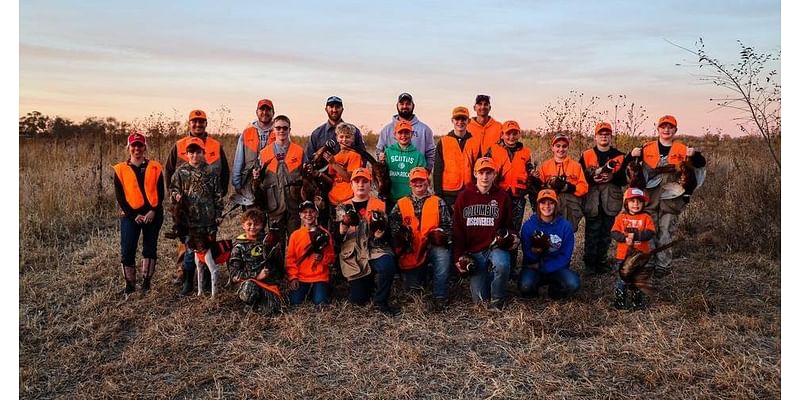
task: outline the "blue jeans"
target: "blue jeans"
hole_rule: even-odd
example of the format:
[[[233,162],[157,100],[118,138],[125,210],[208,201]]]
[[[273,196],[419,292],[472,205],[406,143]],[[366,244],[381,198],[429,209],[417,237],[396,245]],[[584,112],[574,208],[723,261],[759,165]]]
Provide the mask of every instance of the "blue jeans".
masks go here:
[[[397,269],[395,259],[392,255],[385,255],[369,261],[372,272],[368,275],[361,278],[350,281],[350,301],[358,305],[366,305],[370,298],[373,297],[373,303],[380,305],[388,304],[391,286]],[[375,289],[374,298],[372,295],[374,288]]]
[[[428,255],[427,262],[419,267],[412,269],[402,271],[403,278],[406,289],[423,289],[427,276],[428,271],[432,269],[433,275],[433,297],[443,299],[447,297],[448,284],[448,280],[451,257],[449,249],[442,246],[431,246]]]
[[[519,291],[524,296],[531,296],[537,294],[539,287],[546,285],[548,286],[548,292],[550,297],[556,299],[563,298],[574,293],[580,286],[580,279],[578,275],[567,267],[550,273],[544,273],[532,268],[523,268],[520,276],[519,285]]]
[[[309,283],[299,282],[298,290],[290,291],[288,293],[290,304],[294,305],[301,304],[306,298],[309,292],[311,292],[311,300],[315,305],[324,304],[329,304],[329,286],[327,282],[317,282]]]
[[[148,224],[137,224],[134,219],[126,216],[120,217],[120,231],[121,261],[124,266],[134,266],[136,263],[136,250],[138,245],[140,234],[143,236],[142,245],[142,254],[143,258],[157,259],[157,254],[156,250],[158,237],[163,221],[163,213],[157,212],[152,222]]]
[[[510,256],[509,251],[497,248],[492,250],[487,250],[476,253],[468,253],[474,257],[476,264],[476,272],[471,276],[470,287],[473,302],[477,304],[485,300],[504,300],[506,296],[506,287],[509,279],[510,271]]]

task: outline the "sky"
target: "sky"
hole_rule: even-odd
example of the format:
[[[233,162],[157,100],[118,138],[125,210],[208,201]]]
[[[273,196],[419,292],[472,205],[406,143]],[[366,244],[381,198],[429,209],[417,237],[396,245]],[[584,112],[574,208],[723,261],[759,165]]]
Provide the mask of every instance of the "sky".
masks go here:
[[[780,1],[636,1],[402,2],[349,2],[89,1],[75,2],[27,0],[19,3],[19,115],[35,110],[80,121],[89,116],[135,121],[159,112],[183,122],[190,110],[198,108],[210,113],[212,134],[221,105],[230,109],[232,131],[239,132],[255,118],[256,102],[263,97],[274,101],[277,113],[290,116],[294,135],[305,135],[326,121],[323,102],[332,94],[344,98],[344,120],[377,131],[395,114],[397,97],[402,91],[414,95],[417,116],[439,135],[451,130],[450,111],[460,104],[472,109],[476,93],[492,96],[492,116],[499,120],[516,119],[524,129],[544,128],[543,108],[573,91],[602,98],[595,110],[610,109],[606,96],[622,94],[647,110],[648,134],[661,114],[677,116],[680,134],[702,134],[707,131],[737,134],[733,111],[716,109],[710,98],[726,94],[719,88],[700,82],[694,56],[668,42],[692,49],[701,36],[710,55],[730,63],[737,61],[739,40],[761,52],[780,52]]]

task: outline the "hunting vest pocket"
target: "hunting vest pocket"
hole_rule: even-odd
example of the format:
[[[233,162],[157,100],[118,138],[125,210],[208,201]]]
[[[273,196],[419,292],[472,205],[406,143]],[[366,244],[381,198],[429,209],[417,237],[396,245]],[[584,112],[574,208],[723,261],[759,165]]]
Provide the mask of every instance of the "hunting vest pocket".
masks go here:
[[[623,204],[623,192],[621,187],[613,184],[607,184],[602,192],[602,202],[605,214],[611,216],[617,215],[621,211]]]
[[[371,271],[366,257],[362,257],[358,254],[357,247],[357,239],[349,239],[343,243],[339,254],[340,266],[342,274],[348,281],[351,281],[368,275]]]
[[[599,214],[600,200],[600,193],[599,189],[595,186],[590,188],[586,196],[583,197],[583,208],[584,214],[587,218],[591,218],[595,217]]]

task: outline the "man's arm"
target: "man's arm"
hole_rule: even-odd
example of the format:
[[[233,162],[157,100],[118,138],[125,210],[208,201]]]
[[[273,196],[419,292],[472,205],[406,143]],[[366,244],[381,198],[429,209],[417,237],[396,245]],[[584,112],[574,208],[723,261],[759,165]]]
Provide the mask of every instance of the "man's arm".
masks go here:
[[[426,160],[427,168],[429,171],[433,169],[435,161],[436,145],[433,138],[433,131],[429,126],[425,125],[425,147],[424,152]]]
[[[165,177],[165,181],[171,183],[172,181],[172,177],[176,170],[177,156],[177,145],[173,145],[173,146],[169,154],[166,162],[164,166]]]
[[[220,145],[220,157],[221,167],[219,179],[221,180],[218,183],[220,187],[221,194],[223,197],[227,195],[228,191],[228,184],[230,177],[230,171],[227,158],[223,148]]]
[[[245,168],[244,163],[244,144],[243,142],[244,132],[239,135],[237,142],[232,170],[231,178],[231,182],[232,186],[236,189],[241,189],[243,182],[243,172]]]
[[[443,156],[442,141],[442,137],[437,144],[435,150],[435,158],[433,172],[433,185],[434,193],[440,196],[444,195],[443,194],[443,187],[442,183],[444,163]]]

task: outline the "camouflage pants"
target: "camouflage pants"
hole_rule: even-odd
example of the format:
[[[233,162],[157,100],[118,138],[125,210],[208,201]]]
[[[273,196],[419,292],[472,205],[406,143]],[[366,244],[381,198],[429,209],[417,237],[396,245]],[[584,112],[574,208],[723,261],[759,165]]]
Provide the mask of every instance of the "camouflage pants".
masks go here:
[[[608,265],[608,252],[611,240],[610,234],[615,218],[614,216],[609,216],[601,209],[596,217],[585,217],[584,262],[586,271],[592,271]]]
[[[679,215],[677,214],[659,212],[658,219],[654,221],[656,226],[657,230],[654,242],[654,246],[657,247],[670,243],[677,229]],[[655,266],[656,270],[666,271],[671,269],[671,263],[673,256],[673,252],[671,248],[657,253],[654,258]]]
[[[238,296],[244,303],[253,307],[253,309],[268,315],[274,315],[281,311],[281,303],[275,294],[260,287],[252,281],[249,280],[242,283],[237,291]]]

